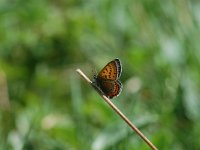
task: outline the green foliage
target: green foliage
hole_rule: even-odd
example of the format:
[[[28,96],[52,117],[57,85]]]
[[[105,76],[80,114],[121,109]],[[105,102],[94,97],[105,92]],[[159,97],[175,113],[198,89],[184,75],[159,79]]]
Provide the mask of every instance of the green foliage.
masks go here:
[[[200,54],[199,50],[200,28],[199,11],[200,5],[199,1],[158,1],[118,0],[114,1],[104,0],[93,0],[81,1],[69,0],[65,1],[61,0],[57,1],[24,0],[8,1],[2,0],[0,4],[0,126],[0,149],[59,150],[67,149],[74,150],[78,149],[87,150],[136,149],[145,150],[150,148],[140,138],[137,134],[130,130],[124,122],[109,107],[92,88],[82,81],[75,71],[77,68],[81,68],[91,79],[94,68],[98,71],[108,62],[115,58],[120,58],[123,65],[123,70],[121,79],[124,86],[122,94],[113,101],[149,139],[153,143],[161,150],[175,149],[174,150],[191,149],[196,150],[200,149],[200,123],[200,103],[199,99],[200,79]]]

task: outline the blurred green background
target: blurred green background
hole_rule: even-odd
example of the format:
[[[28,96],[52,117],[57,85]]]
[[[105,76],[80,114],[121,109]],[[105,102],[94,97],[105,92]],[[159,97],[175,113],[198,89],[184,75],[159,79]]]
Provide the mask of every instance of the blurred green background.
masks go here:
[[[75,71],[78,67],[92,79],[94,70],[98,71],[112,59],[118,58],[122,61],[123,69],[121,80],[124,86],[121,95],[112,100],[132,122],[161,150],[200,150],[200,144],[200,46],[200,1],[174,0],[163,1],[155,0],[58,0],[0,0],[0,149],[5,150],[113,150],[145,150],[150,149],[139,136],[128,127],[125,123],[101,98]]]

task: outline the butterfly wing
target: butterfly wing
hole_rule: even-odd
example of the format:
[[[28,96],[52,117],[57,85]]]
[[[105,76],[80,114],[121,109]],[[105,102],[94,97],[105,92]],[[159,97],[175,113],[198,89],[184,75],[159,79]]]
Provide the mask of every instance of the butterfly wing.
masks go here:
[[[123,87],[121,82],[118,80],[115,82],[114,81],[114,85],[112,91],[107,94],[108,97],[111,98],[112,98],[119,95],[121,93],[122,89],[122,87]]]
[[[118,96],[120,93],[122,89],[122,85],[120,81],[119,80],[115,81],[107,80],[101,80],[97,83],[99,83],[99,86],[101,90],[107,97],[112,98],[115,96]]]
[[[115,86],[114,81],[106,80],[99,80],[98,84],[99,82],[99,86],[102,91],[105,95],[107,95],[114,90]]]
[[[118,59],[113,60],[115,61],[117,68],[117,73],[119,79],[120,77],[122,72],[122,68],[121,61]]]
[[[114,59],[114,60],[108,63],[100,72],[97,77],[97,78],[112,80],[117,80],[121,75],[122,70],[122,66],[120,60],[118,59]]]

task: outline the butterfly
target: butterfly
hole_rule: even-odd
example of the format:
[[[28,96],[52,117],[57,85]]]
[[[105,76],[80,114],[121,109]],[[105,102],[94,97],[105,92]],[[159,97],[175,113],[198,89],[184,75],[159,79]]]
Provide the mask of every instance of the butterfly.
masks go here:
[[[119,95],[122,90],[122,84],[119,79],[121,75],[122,71],[122,67],[121,63],[119,59],[115,59],[110,62],[100,71],[98,75],[94,75],[94,79],[93,84],[94,85],[105,95],[109,98],[112,98]]]

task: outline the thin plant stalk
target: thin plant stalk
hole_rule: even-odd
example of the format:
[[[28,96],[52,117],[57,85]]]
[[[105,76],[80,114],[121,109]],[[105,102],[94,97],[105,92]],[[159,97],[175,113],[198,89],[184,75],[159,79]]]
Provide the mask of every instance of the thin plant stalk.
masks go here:
[[[93,87],[100,95],[109,106],[124,120],[132,129],[133,130],[145,141],[152,150],[157,150],[157,149],[149,139],[148,141],[148,138],[133,124],[119,109],[111,102],[109,98],[108,98],[99,91],[97,87],[96,89],[96,86],[93,85],[91,80],[79,69],[75,70],[78,71],[76,72],[80,74],[79,75]]]

